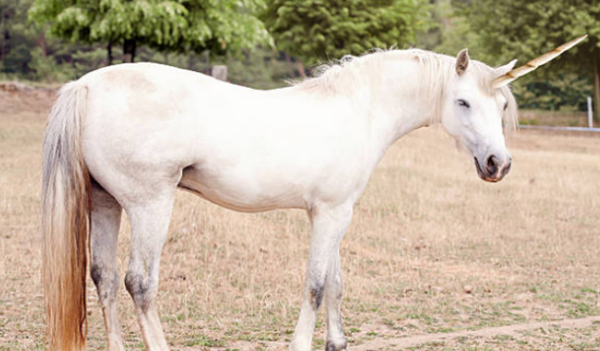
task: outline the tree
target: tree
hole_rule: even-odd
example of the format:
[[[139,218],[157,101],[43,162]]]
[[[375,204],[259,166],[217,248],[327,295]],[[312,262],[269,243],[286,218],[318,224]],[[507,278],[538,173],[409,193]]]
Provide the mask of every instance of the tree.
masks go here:
[[[251,14],[262,6],[262,0],[100,0],[35,0],[29,11],[29,18],[40,26],[48,25],[52,35],[76,42],[94,43],[99,42],[107,44],[108,62],[112,62],[112,46],[119,44],[123,46],[124,62],[134,62],[137,47],[146,45],[160,51],[197,52],[208,50],[217,54],[231,50],[252,47],[257,43],[268,40],[268,35],[262,23]]]
[[[523,1],[519,0],[472,0],[460,10],[470,21],[470,28],[478,33],[483,46],[497,61],[492,63],[500,64],[514,58],[529,60],[585,33],[589,35],[588,39],[566,53],[554,62],[551,69],[541,69],[532,74],[531,80],[540,77],[549,77],[557,74],[557,68],[567,72],[579,73],[584,72],[593,79],[596,116],[600,121],[600,0],[567,0],[558,1],[536,0]]]
[[[385,48],[393,46],[403,47],[415,40],[415,31],[426,26],[428,22],[428,4],[423,0],[267,0],[267,7],[262,16],[269,31],[274,37],[277,47],[312,64],[332,58],[340,58],[348,54],[358,55],[374,48]]]
[[[55,58],[49,55],[56,52],[55,48],[59,46],[56,40],[46,38],[44,31],[32,26],[27,26],[27,12],[33,0],[0,0],[0,73],[11,78],[18,77],[24,77],[42,79],[51,81],[61,73],[56,68]]]
[[[28,70],[27,63],[31,56],[31,52],[39,42],[40,48],[44,46],[43,38],[33,31],[27,28],[24,24],[26,17],[26,11],[30,4],[27,0],[12,1],[4,0],[0,0],[0,69],[6,73],[26,72]]]

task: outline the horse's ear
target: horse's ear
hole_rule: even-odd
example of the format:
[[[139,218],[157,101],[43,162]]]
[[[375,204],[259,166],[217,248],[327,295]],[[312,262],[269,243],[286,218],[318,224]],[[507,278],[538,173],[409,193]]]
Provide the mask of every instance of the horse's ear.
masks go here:
[[[517,61],[517,59],[512,60],[512,61],[505,65],[498,67],[494,69],[493,78],[497,78],[503,76],[509,72],[513,69]]]
[[[468,49],[462,49],[458,54],[456,60],[456,71],[458,75],[462,75],[466,70],[467,69],[469,64],[469,60]]]

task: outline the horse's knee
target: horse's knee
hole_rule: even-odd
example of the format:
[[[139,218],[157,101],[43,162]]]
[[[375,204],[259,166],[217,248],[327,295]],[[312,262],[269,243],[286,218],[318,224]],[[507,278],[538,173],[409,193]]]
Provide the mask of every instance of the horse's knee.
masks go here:
[[[312,285],[310,292],[311,304],[314,310],[318,310],[320,307],[322,303],[324,295],[325,289],[325,284],[323,283],[317,283]]]
[[[118,295],[119,281],[119,277],[118,273],[114,270],[103,266],[98,264],[93,263],[91,267],[91,277],[97,289],[98,294],[100,301],[104,301],[110,298],[114,298]]]
[[[153,290],[152,286],[150,282],[150,278],[136,272],[129,271],[126,275],[125,280],[125,285],[127,290],[131,296],[135,303],[138,308],[145,312],[147,311],[153,298]]]

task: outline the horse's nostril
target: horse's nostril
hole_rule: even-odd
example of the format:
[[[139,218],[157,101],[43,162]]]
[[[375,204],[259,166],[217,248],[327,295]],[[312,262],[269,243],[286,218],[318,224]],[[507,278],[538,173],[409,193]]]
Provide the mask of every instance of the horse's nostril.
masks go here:
[[[497,158],[495,156],[491,155],[492,156],[489,156],[486,163],[486,167],[489,175],[493,175],[496,173],[498,166]]]

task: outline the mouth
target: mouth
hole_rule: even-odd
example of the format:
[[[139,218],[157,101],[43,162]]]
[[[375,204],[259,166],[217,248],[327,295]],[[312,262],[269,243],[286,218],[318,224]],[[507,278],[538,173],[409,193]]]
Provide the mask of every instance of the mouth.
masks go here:
[[[497,177],[492,177],[492,175],[489,175],[484,172],[481,168],[479,163],[476,157],[474,157],[474,160],[476,167],[478,175],[482,180],[493,183],[497,182],[501,180],[502,180],[503,176]]]

